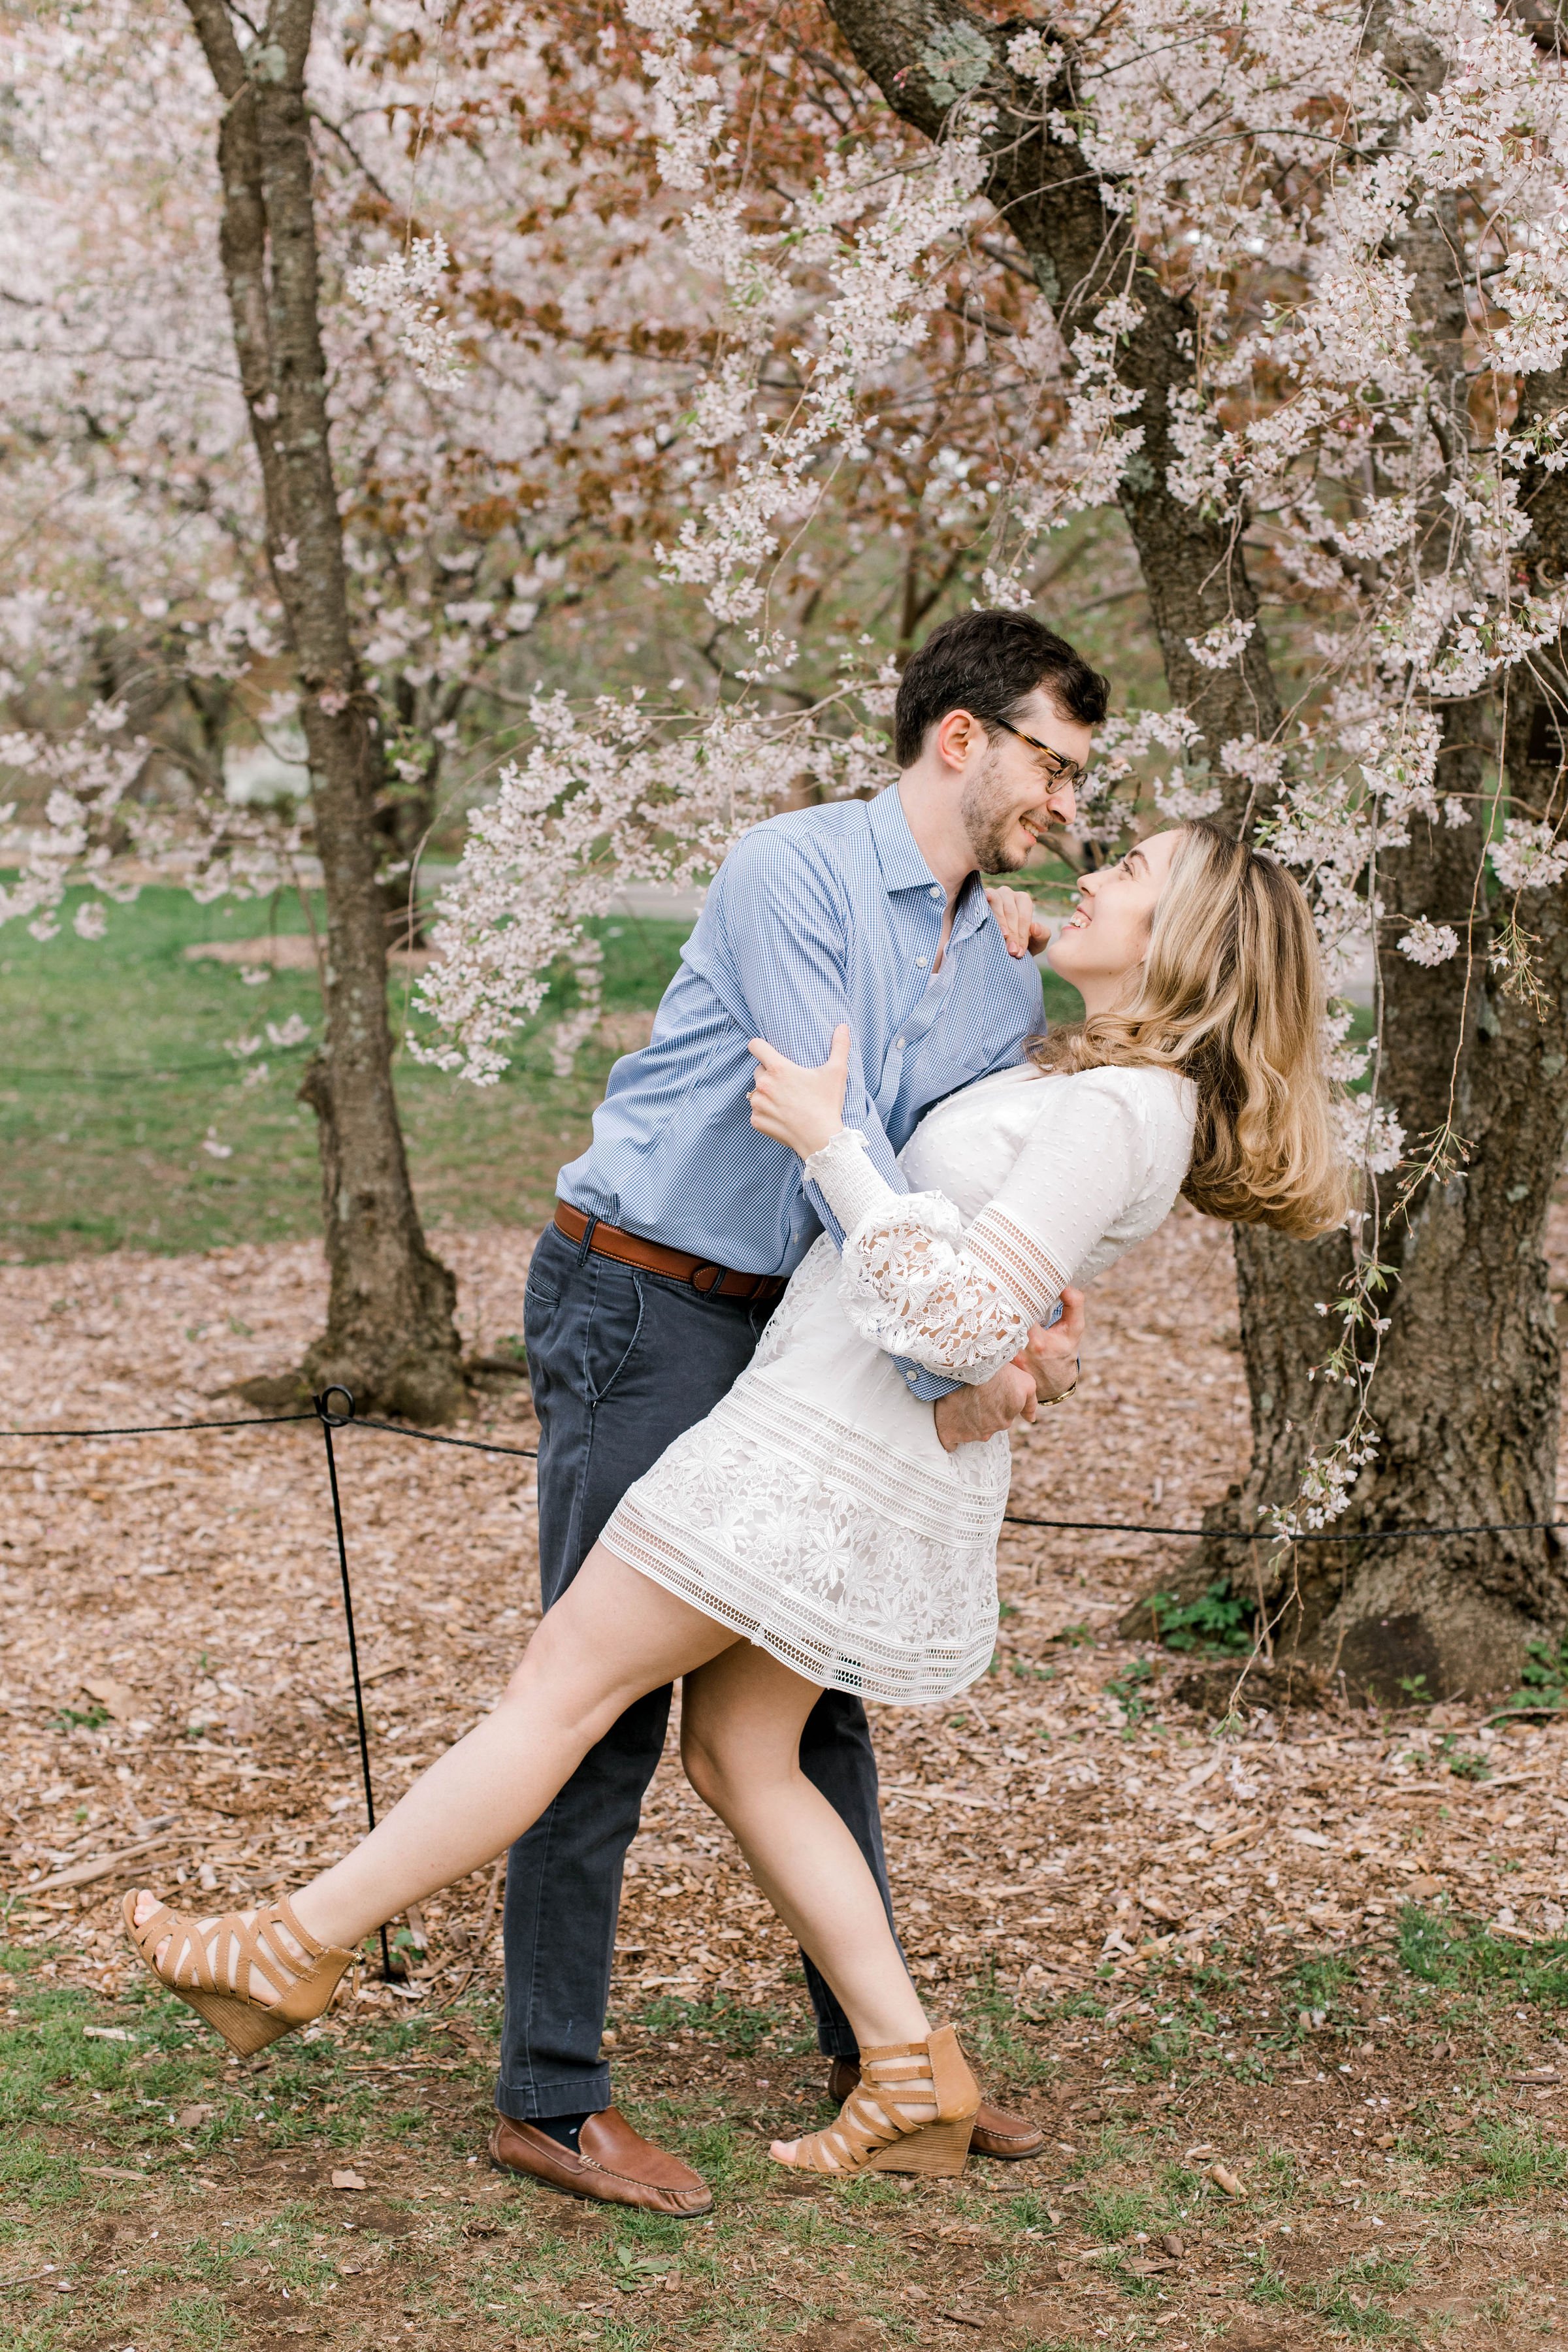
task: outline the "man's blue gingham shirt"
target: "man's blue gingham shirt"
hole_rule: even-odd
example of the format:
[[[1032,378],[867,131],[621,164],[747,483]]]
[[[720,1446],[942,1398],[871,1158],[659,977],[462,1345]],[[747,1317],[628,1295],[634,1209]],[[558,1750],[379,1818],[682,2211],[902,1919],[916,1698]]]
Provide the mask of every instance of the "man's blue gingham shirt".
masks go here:
[[[843,1238],[793,1150],[752,1129],[746,1099],[755,1071],[746,1041],[759,1035],[803,1066],[825,1062],[836,1025],[847,1021],[853,1039],[844,1120],[865,1134],[871,1160],[896,1190],[909,1190],[895,1157],[927,1108],[967,1083],[1018,1061],[1024,1043],[1044,1026],[1040,975],[1031,958],[1009,955],[975,874],[963,887],[941,969],[933,974],[946,898],[915,845],[895,784],[869,802],[844,802],[781,815],[748,833],[724,860],[657,1015],[649,1045],[614,1066],[588,1151],[559,1171],[559,1195],[590,1215],[739,1271],[787,1276],[824,1225]],[[905,1362],[912,1393],[934,1399],[957,1384]]]

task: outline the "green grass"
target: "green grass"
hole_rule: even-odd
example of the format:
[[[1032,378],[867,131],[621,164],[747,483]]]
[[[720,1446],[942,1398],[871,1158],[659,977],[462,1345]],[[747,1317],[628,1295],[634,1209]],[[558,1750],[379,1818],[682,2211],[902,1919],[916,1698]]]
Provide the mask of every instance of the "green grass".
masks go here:
[[[109,908],[105,939],[85,943],[68,929],[40,944],[17,924],[0,932],[0,1252],[30,1262],[123,1248],[177,1253],[310,1235],[320,1229],[320,1181],[314,1119],[293,1097],[321,1021],[319,992],[312,973],[276,971],[259,986],[246,985],[236,967],[184,959],[193,942],[265,936],[270,921],[267,904],[196,903],[183,892],[150,887],[132,905]],[[536,1222],[548,1212],[557,1167],[582,1148],[614,1054],[596,1045],[584,1051],[571,1078],[552,1075],[543,1020],[523,1034],[515,1066],[496,1087],[479,1088],[399,1055],[395,1080],[416,1192],[427,1224]],[[603,925],[605,998],[612,1013],[654,1006],[676,967],[686,926],[626,919]],[[310,1040],[237,1059],[226,1042],[284,1028],[291,1019],[307,1025]],[[279,932],[306,929],[298,904],[276,910]],[[394,1024],[401,1031],[408,983],[394,977]],[[568,979],[546,1006],[552,1019],[573,1000]],[[245,1081],[265,1061],[270,1076],[262,1084]]]
[[[1121,2097],[1126,2115],[1058,2126],[1073,2141],[1011,2174],[991,2166],[936,2185],[879,2176],[784,2189],[764,2151],[768,2128],[827,2119],[805,2000],[750,2011],[723,1993],[697,2002],[664,1996],[617,2013],[616,2084],[636,2123],[702,2169],[716,2191],[715,2214],[693,2225],[623,2210],[584,2209],[488,2172],[480,2160],[499,2006],[473,1998],[454,2014],[340,2012],[317,2040],[292,2039],[241,2067],[171,1998],[138,1980],[112,2003],[58,1981],[46,1951],[0,1952],[0,2342],[26,2352],[237,2352],[303,2339],[324,2352],[416,2341],[487,2352],[657,2352],[692,2340],[720,2352],[779,2352],[819,2343],[922,2345],[949,2306],[981,2316],[994,2338],[1024,2347],[1153,2343],[1157,2305],[1195,2343],[1220,2292],[1244,2297],[1264,2314],[1353,2342],[1414,2342],[1399,2299],[1463,2252],[1470,2271],[1493,2275],[1495,2217],[1505,2210],[1555,2228],[1565,2153],[1491,2081],[1512,2047],[1511,1992],[1437,1991],[1419,1978],[1388,1983],[1380,1999],[1450,2032],[1456,2011],[1472,2011],[1467,2055],[1449,2050],[1443,2075],[1468,2081],[1470,2126],[1460,2138],[1435,2137],[1430,2156],[1388,2155],[1371,2203],[1404,2228],[1398,2250],[1364,2244],[1365,2213],[1348,2210],[1329,2166],[1249,2133],[1207,2042],[1176,2067],[1178,2105],[1113,2089],[1104,2063],[1129,2029],[1083,2000],[1018,2007],[997,1981],[980,1989],[964,2028],[991,2038],[987,2071],[1004,2096],[1020,2083],[1002,2052],[1029,2053],[1070,2105]],[[1181,2156],[1205,2137],[1223,2141],[1247,2185],[1238,2202]],[[1329,2000],[1344,1981],[1341,1961],[1304,1965],[1289,1994]],[[370,2181],[367,2197],[333,2196],[330,2170],[347,2162]],[[1180,2271],[1140,2267],[1173,2230],[1184,2244]],[[1197,1997],[1186,2014],[1218,2021]]]
[[[308,1236],[320,1230],[320,1180],[314,1118],[294,1097],[322,1015],[313,973],[279,971],[251,987],[234,966],[184,960],[189,945],[306,929],[298,902],[197,903],[184,892],[149,887],[130,906],[108,906],[105,938],[84,942],[68,928],[39,943],[19,923],[0,930],[0,1255],[30,1262],[132,1248],[167,1255]],[[591,1041],[567,1079],[549,1066],[549,1025],[576,1001],[571,975],[559,973],[542,1017],[521,1033],[512,1067],[496,1087],[479,1088],[398,1054],[395,1084],[416,1190],[426,1224],[537,1223],[549,1213],[558,1167],[583,1149],[616,1052]],[[604,946],[604,996],[611,1014],[652,1009],[676,970],[688,925],[624,917],[595,926]],[[1055,1021],[1076,1016],[1077,993],[1047,973],[1047,1010]],[[408,1015],[409,981],[395,975],[391,993],[395,1034]],[[308,1040],[278,1047],[266,1037],[302,1022]],[[228,1041],[261,1037],[257,1053],[237,1058]],[[247,1084],[265,1062],[267,1080]]]
[[[1412,2283],[1413,2265],[1368,2256],[1340,2268],[1323,2284],[1292,2298],[1300,2307],[1315,2312],[1356,2341],[1418,2341],[1420,2330],[1391,2311],[1377,2291],[1401,2292]]]
[[[1492,2191],[1512,2197],[1541,2188],[1561,2188],[1568,2176],[1568,2152],[1544,2135],[1531,2118],[1519,2121],[1483,2117],[1477,2131],[1479,2161]]]
[[[667,2039],[677,2036],[714,2043],[729,2056],[750,2057],[764,2045],[774,2045],[798,2053],[815,2047],[814,2038],[799,2021],[774,2008],[749,2006],[722,1992],[697,2001],[668,1994],[656,1996],[640,2013],[639,2021],[644,2031]]]
[[[1428,1984],[1446,1989],[1500,1991],[1550,2007],[1568,2007],[1568,1938],[1542,1938],[1523,1947],[1496,1936],[1481,1923],[1461,1922],[1411,1903],[1401,1911],[1398,1931],[1400,1958],[1411,1974]]]
[[[1148,2232],[1163,2225],[1148,2196],[1123,2192],[1094,2193],[1083,2200],[1083,2225],[1091,2236],[1108,2244],[1118,2244],[1132,2238],[1137,2231]]]

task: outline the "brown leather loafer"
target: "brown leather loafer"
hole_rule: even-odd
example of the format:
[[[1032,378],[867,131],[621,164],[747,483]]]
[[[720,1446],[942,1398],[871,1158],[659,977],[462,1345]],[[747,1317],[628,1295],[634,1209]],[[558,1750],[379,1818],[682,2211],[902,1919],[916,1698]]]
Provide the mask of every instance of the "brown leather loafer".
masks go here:
[[[1004,2110],[983,2099],[971,2133],[970,2154],[1006,2161],[1025,2159],[1038,2155],[1045,2146],[1046,2133],[1025,2118]],[[861,2078],[858,2063],[841,2058],[832,2061],[827,2085],[829,2097],[839,2105],[850,2095]]]
[[[500,2116],[489,2141],[489,2158],[496,2168],[530,2177],[552,2189],[578,2197],[689,2220],[707,2214],[712,2209],[712,2194],[699,2176],[673,2156],[641,2137],[614,2106],[588,2117],[582,2126],[576,2153],[531,2124]]]

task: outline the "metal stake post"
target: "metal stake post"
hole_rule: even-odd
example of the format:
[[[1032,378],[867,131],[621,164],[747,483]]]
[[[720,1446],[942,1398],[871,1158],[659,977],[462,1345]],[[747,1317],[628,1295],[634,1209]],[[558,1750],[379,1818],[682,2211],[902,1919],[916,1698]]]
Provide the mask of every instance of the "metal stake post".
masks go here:
[[[366,1718],[358,1654],[351,1586],[332,1438],[332,1430],[348,1424],[354,1419],[354,1399],[345,1388],[333,1384],[313,1399],[324,1438],[354,1696],[368,1829],[374,1832],[375,1820]],[[384,1981],[401,1981],[405,1972],[394,1968],[385,1923],[379,1928]],[[334,1394],[345,1400],[346,1411],[334,1412],[329,1402]]]

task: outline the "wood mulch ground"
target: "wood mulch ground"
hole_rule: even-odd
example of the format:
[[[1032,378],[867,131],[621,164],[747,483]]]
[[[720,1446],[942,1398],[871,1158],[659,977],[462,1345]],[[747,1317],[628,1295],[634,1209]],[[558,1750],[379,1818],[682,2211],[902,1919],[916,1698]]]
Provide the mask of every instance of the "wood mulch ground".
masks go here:
[[[1563,2273],[1558,2175],[1525,2168],[1517,2204],[1427,2228],[1405,2138],[1426,2101],[1479,2130],[1478,2034],[1491,2035],[1486,2126],[1552,2147],[1562,2048],[1539,2008],[1519,2008],[1511,2057],[1473,2015],[1413,2025],[1397,2000],[1396,1937],[1410,1910],[1486,1924],[1493,1955],[1563,1931],[1568,1738],[1557,1724],[1489,1729],[1473,1706],[1388,1717],[1343,1705],[1282,1717],[1243,1698],[1227,1734],[1173,1695],[1188,1666],[1115,1636],[1119,1613],[1183,1549],[1161,1539],[1008,1529],[1000,1578],[1006,1611],[996,1669],[946,1711],[879,1710],[875,1724],[901,1933],[932,2007],[963,2011],[1002,2081],[1050,2124],[1050,2156],[985,2193],[1038,2201],[1003,2248],[969,2187],[865,2208],[898,2253],[874,2308],[826,2299],[809,2198],[797,2211],[759,2168],[750,2189],[776,2219],[763,2333],[794,2330],[807,2352],[851,2352],[893,2328],[918,2341],[1208,2341],[1261,2352],[1390,2329],[1355,2322],[1359,2280],[1407,2339],[1503,2347],[1552,2334]],[[343,1849],[362,1817],[351,1697],[321,1433],[312,1423],[1,1446],[0,1883],[28,1988],[91,1995],[110,2017],[143,1996],[115,1923],[120,1892],[139,1882],[238,1899],[288,1885]],[[536,1615],[532,1463],[354,1428],[336,1440],[380,1804],[492,1703]],[[671,1752],[657,1778],[629,1866],[613,2002],[622,2081],[637,2113],[763,2135],[817,2113],[796,1960],[721,1832],[685,1787]],[[233,1383],[296,1362],[321,1311],[320,1254],[293,1245],[0,1268],[0,1428],[201,1420],[236,1410]],[[1194,1522],[1245,1461],[1247,1420],[1226,1236],[1185,1210],[1095,1289],[1082,1393],[1018,1439],[1015,1512]],[[466,2262],[517,2249],[521,2193],[477,2174],[500,1958],[496,1874],[486,1872],[426,1906],[406,1987],[363,1979],[334,2013],[323,2060],[414,2068],[443,2162],[379,2138],[367,2240],[392,2288],[397,2240],[440,2205]],[[541,2241],[555,2317],[537,2337],[468,2296],[471,2342],[751,2343],[697,2304],[692,2265],[635,2270],[625,2228],[553,2206]],[[1068,2195],[1115,2199],[1121,2163],[1206,2179],[1210,2161],[1259,2167],[1298,2167],[1266,2246],[1206,2210],[1180,2256],[1106,2221],[1079,2227]],[[494,1355],[521,1327],[527,1236],[446,1233],[470,1355]],[[157,2327],[16,2337],[113,2347],[292,2339],[261,2251],[254,2278],[227,2277],[225,2335]],[[245,2192],[258,2210],[338,2210],[325,2158],[286,2148]],[[534,1438],[525,1385],[496,1377],[463,1436],[524,1449]],[[1266,2256],[1276,2300],[1242,2294]],[[1144,2136],[1137,2162],[1114,2153],[1122,2125]],[[1508,2303],[1528,2246],[1529,2307]],[[1110,2287],[1082,2242],[1123,2268]],[[26,2267],[13,2241],[0,2288]]]
[[[921,1976],[941,1988],[993,1972],[1011,1987],[1079,1988],[1102,1962],[1135,1974],[1141,1944],[1195,1956],[1210,1942],[1383,1941],[1403,1899],[1438,1895],[1519,1936],[1561,1929],[1568,1748],[1559,1727],[1492,1731],[1458,1706],[1392,1723],[1360,1709],[1277,1717],[1248,1706],[1246,1736],[1215,1743],[1199,1714],[1161,1701],[1189,1668],[1161,1658],[1149,1683],[1127,1679],[1147,1650],[1113,1638],[1118,1612],[1181,1549],[1154,1539],[1008,1529],[1002,1554],[1005,1616],[997,1669],[946,1711],[881,1709],[876,1727],[903,1932]],[[248,1893],[281,1885],[342,1850],[361,1819],[349,1681],[321,1434],[304,1424],[65,1444],[11,1438],[0,1451],[6,1716],[5,1882],[24,1903],[12,1931],[66,1943],[84,1977],[110,1990],[125,1967],[108,1898],[135,1877]],[[381,1801],[491,1705],[537,1614],[532,1464],[355,1428],[336,1441]],[[1013,1511],[1187,1524],[1245,1462],[1246,1409],[1226,1236],[1184,1209],[1097,1288],[1081,1396],[1020,1435]],[[0,1271],[0,1425],[50,1427],[215,1417],[237,1409],[233,1382],[293,1361],[314,1328],[321,1276],[317,1252],[298,1244],[179,1260],[112,1258]],[[722,1832],[686,1787],[671,1755],[658,1774],[630,1867],[621,1955],[625,1990],[701,1987],[771,1998],[794,1961]],[[468,1351],[483,1356],[521,1326],[527,1242],[501,1232],[446,1237],[460,1281]],[[488,1878],[428,1906],[431,1990],[469,1967],[489,1906]],[[527,1448],[535,1436],[525,1385],[499,1380],[466,1436]],[[79,1874],[136,1846],[139,1855],[83,1885]]]

